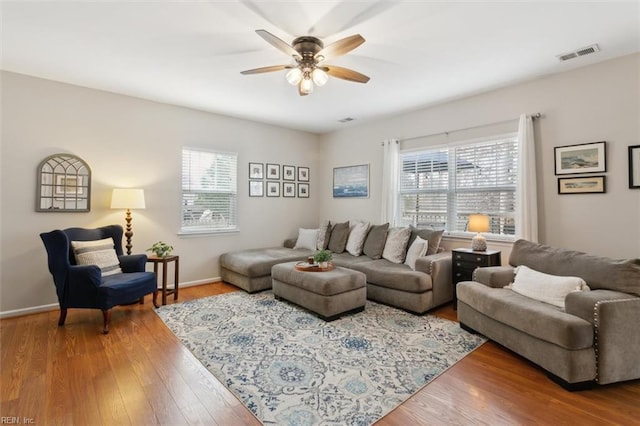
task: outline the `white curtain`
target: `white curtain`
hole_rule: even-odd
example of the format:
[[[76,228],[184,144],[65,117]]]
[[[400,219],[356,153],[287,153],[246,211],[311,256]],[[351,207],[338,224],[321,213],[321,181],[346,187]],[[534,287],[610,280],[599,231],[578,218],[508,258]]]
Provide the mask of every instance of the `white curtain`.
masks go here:
[[[396,221],[397,188],[398,176],[399,146],[399,141],[396,139],[391,139],[383,142],[384,153],[383,158],[382,206],[381,212],[381,223],[389,222],[390,226],[394,226]]]
[[[536,173],[536,165],[533,122],[532,117],[522,114],[519,121],[518,138],[519,153],[518,158],[518,175],[516,196],[515,217],[515,237],[538,242],[537,192]]]

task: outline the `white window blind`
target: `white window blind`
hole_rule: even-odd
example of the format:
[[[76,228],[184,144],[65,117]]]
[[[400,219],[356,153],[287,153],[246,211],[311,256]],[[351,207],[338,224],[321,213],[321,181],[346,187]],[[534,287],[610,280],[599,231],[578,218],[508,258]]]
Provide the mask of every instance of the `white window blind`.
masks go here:
[[[402,153],[400,157],[399,196],[399,215],[402,225],[426,226],[446,230],[451,233],[465,232],[469,215],[475,213],[484,213],[490,216],[491,229],[490,234],[512,236],[515,232],[514,216],[517,173],[517,135],[511,135],[480,142]]]
[[[237,153],[225,153],[184,147],[182,151],[182,215],[181,232],[187,233],[210,232],[225,232],[237,230]]]

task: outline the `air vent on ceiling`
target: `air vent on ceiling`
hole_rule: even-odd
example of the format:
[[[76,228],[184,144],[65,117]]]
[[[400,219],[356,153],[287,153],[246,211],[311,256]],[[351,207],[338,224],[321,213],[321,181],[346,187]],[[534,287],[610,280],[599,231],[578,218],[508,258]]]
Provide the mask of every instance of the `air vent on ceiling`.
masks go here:
[[[355,120],[355,119],[351,117],[347,117],[345,118],[338,120],[340,123],[345,123]]]
[[[598,44],[594,44],[589,46],[577,49],[573,51],[558,55],[556,56],[561,62],[565,61],[582,56],[598,52],[600,51]]]

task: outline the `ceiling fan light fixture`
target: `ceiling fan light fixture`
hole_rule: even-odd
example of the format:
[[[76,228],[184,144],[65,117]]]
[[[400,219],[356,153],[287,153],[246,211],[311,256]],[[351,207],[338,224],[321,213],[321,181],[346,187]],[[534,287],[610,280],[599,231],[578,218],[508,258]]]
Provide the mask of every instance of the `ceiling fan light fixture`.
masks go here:
[[[300,92],[305,94],[309,94],[313,92],[313,83],[311,79],[307,74],[300,82]]]
[[[315,68],[312,73],[312,78],[314,83],[319,87],[321,87],[325,85],[328,80],[329,76],[326,72],[319,68]]]
[[[302,71],[298,68],[292,68],[291,70],[287,72],[286,77],[287,81],[292,85],[298,85],[300,82],[302,78]]]

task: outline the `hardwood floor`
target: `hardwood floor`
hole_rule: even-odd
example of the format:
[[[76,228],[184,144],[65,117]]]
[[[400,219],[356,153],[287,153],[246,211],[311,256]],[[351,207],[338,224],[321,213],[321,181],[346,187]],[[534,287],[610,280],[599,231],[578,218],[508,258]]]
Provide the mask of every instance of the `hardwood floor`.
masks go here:
[[[35,424],[106,425],[147,424],[260,425],[251,413],[191,355],[153,312],[148,296],[146,303],[114,308],[109,335],[101,335],[102,317],[100,311],[71,309],[64,327],[57,327],[58,311],[0,320],[1,370],[0,418],[19,417],[21,425],[31,418]],[[429,425],[476,424],[499,425],[535,424],[625,425],[638,424],[640,417],[640,380],[605,386],[598,386],[592,390],[570,393],[550,381],[542,370],[502,347],[488,342],[448,370],[395,410],[379,421],[377,425]],[[235,291],[235,287],[220,282],[180,290],[180,301]],[[457,315],[449,305],[434,312],[440,316],[455,320]]]

